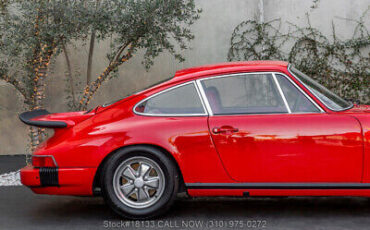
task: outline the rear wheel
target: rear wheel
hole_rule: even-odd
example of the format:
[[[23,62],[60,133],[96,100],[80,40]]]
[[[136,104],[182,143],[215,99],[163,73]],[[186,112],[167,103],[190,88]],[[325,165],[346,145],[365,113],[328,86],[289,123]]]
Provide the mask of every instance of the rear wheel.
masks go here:
[[[145,146],[133,146],[121,150],[112,155],[105,164],[102,171],[101,181],[103,197],[107,203],[115,212],[124,217],[132,219],[145,219],[154,217],[162,214],[169,209],[176,195],[178,188],[178,178],[177,171],[172,161],[162,152],[156,148]]]

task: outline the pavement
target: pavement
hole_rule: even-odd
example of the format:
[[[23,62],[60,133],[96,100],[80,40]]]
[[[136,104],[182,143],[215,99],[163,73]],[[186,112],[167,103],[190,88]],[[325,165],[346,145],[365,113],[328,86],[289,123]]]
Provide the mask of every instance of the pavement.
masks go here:
[[[0,174],[8,173],[9,172],[16,171],[26,165],[26,159],[25,155],[8,155],[4,156],[0,155]]]
[[[368,198],[351,198],[347,197],[331,198],[214,198],[189,198],[183,195],[179,196],[172,208],[166,215],[150,221],[130,221],[122,219],[110,210],[101,197],[78,197],[41,195],[33,194],[28,188],[21,186],[0,186],[0,229],[35,229],[40,230],[44,229],[51,230],[66,229],[70,230],[77,229],[182,229],[304,229],[370,229],[370,202]],[[0,157],[0,168],[4,174],[5,168],[10,171],[15,171],[24,164],[23,157]]]

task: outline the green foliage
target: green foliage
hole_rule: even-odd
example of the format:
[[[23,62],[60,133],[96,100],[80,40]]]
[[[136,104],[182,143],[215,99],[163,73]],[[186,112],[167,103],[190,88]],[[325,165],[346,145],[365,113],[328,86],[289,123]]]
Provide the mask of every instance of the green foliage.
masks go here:
[[[81,39],[87,28],[87,22],[85,18],[88,17],[89,13],[84,1],[74,0],[7,0],[1,2],[0,7],[1,11],[0,16],[0,79],[4,80],[8,83],[14,86],[16,90],[22,94],[26,106],[30,109],[37,109],[43,107],[42,101],[45,97],[46,79],[50,64],[55,56],[59,54],[61,49],[62,45],[76,39]],[[44,139],[44,129],[30,128],[31,136],[31,151]]]
[[[166,51],[173,55],[175,59],[181,61],[185,60],[180,51],[188,48],[187,43],[194,37],[189,28],[199,17],[201,10],[196,8],[193,0],[109,0],[94,6],[99,8],[99,13],[91,17],[91,30],[96,31],[98,40],[111,38],[111,50],[107,54],[109,63],[105,70],[97,77],[97,79],[86,86],[80,102],[79,109],[85,109],[91,98],[103,83],[112,77],[117,76],[118,67],[131,58],[139,50],[143,51],[143,64],[147,70],[153,63],[153,59],[157,57],[162,52]]]
[[[105,24],[109,25],[113,38],[112,44],[113,48],[113,52],[108,55],[109,60],[113,60],[120,50],[121,47],[130,44],[134,46],[133,54],[137,49],[143,49],[145,53],[143,63],[147,69],[153,64],[153,58],[157,57],[162,52],[166,50],[180,61],[185,60],[179,51],[187,48],[187,41],[193,39],[194,37],[189,28],[199,17],[200,10],[195,8],[194,0],[112,0],[103,5],[106,11]],[[108,34],[104,32],[99,33],[105,38]],[[175,49],[176,45],[179,49]]]
[[[0,77],[11,84],[17,84],[16,88],[23,94],[26,104],[31,105],[35,96],[35,87],[37,87],[37,80],[35,80],[38,70],[42,67],[46,68],[50,60],[51,56],[56,56],[60,51],[60,47],[63,42],[66,43],[74,39],[79,39],[86,29],[86,21],[85,19],[88,14],[88,10],[85,6],[83,1],[71,0],[41,0],[37,1],[31,0],[24,1],[18,0],[8,0],[6,3],[1,5],[3,13],[0,16]],[[44,65],[40,64],[44,61]]]
[[[280,32],[280,20],[276,20],[264,23],[260,23],[253,20],[249,20],[241,23],[235,28],[231,38],[231,45],[228,55],[228,60],[284,60],[290,62],[299,69],[343,97],[358,100],[362,103],[370,104],[370,51],[370,35],[368,29],[365,25],[364,18],[369,16],[369,10],[367,10],[359,20],[351,21],[355,24],[353,36],[349,39],[341,40],[336,34],[333,22],[333,28],[332,39],[329,39],[316,29],[312,27],[309,21],[307,27],[301,28],[291,23],[291,32],[284,34]],[[283,52],[288,49],[290,52]]]
[[[279,32],[280,26],[280,20],[274,20],[270,22],[264,23],[260,23],[256,21],[252,20],[248,20],[239,24],[234,30],[232,34],[231,41],[231,48],[229,49],[228,58],[229,61],[235,60],[239,61],[244,60],[268,60],[275,59],[280,60],[284,59],[285,54],[280,51],[287,40],[286,37]]]
[[[189,28],[199,17],[200,10],[195,8],[194,0],[25,0],[5,0],[0,2],[1,13],[0,18],[0,78],[11,84],[24,96],[26,104],[31,108],[37,108],[41,106],[40,102],[45,95],[45,78],[48,70],[48,66],[52,61],[67,45],[77,41],[86,41],[93,32],[96,37],[97,43],[110,37],[112,49],[106,52],[110,63],[98,78],[86,86],[84,92],[80,94],[81,98],[79,109],[85,109],[91,98],[103,82],[109,79],[117,73],[118,67],[129,59],[139,50],[144,50],[143,64],[148,69],[153,63],[153,59],[162,52],[167,51],[180,61],[185,60],[180,51],[187,48],[187,42],[194,37]]]

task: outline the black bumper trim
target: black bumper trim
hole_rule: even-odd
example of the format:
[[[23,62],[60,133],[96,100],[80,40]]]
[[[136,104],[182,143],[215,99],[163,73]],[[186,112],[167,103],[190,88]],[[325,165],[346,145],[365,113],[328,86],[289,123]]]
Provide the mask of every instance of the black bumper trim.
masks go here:
[[[189,189],[370,189],[370,183],[186,183],[186,188]]]
[[[38,109],[40,110],[35,110],[22,113],[19,115],[19,119],[24,123],[28,125],[33,126],[47,128],[63,128],[67,127],[67,123],[60,121],[38,121],[30,120],[39,116],[51,114],[46,110],[44,109]]]
[[[40,168],[39,169],[40,182],[41,186],[59,186],[58,172],[58,168],[44,167]]]

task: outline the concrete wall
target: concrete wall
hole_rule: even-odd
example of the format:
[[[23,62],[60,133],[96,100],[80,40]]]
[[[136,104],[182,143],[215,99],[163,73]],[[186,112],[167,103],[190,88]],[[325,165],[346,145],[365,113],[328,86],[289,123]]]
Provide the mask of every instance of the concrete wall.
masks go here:
[[[119,77],[114,79],[103,85],[92,101],[90,107],[116,99],[145,87],[174,74],[176,70],[189,67],[226,61],[232,30],[242,21],[248,19],[259,18],[259,0],[196,0],[197,6],[203,9],[200,20],[196,22],[192,29],[196,37],[190,44],[191,48],[183,53],[186,58],[185,62],[179,63],[166,53],[162,54],[156,59],[153,67],[147,73],[141,64],[141,57],[140,52],[120,68]],[[288,21],[301,26],[306,25],[307,19],[305,15],[307,11],[311,16],[311,24],[327,35],[331,35],[331,20],[336,21],[336,30],[342,38],[351,38],[354,28],[353,22],[336,18],[339,17],[353,19],[358,19],[370,5],[370,0],[319,0],[318,8],[313,10],[309,7],[313,4],[311,0],[264,0],[264,20],[267,21],[278,18],[282,19],[282,30],[288,30]],[[28,128],[19,121],[17,116],[23,109],[21,96],[10,86],[0,81],[0,155],[11,154],[24,154],[27,150]],[[50,112],[61,112],[67,110],[65,98],[65,75],[66,65],[62,54],[52,66],[48,84],[45,106]],[[87,61],[87,48],[78,44],[74,47],[69,47],[74,70],[84,75]],[[94,76],[100,73],[105,67],[107,63],[105,56],[105,51],[108,47],[108,42],[98,43],[95,51],[93,72]],[[368,28],[370,29],[370,18],[366,18]]]

